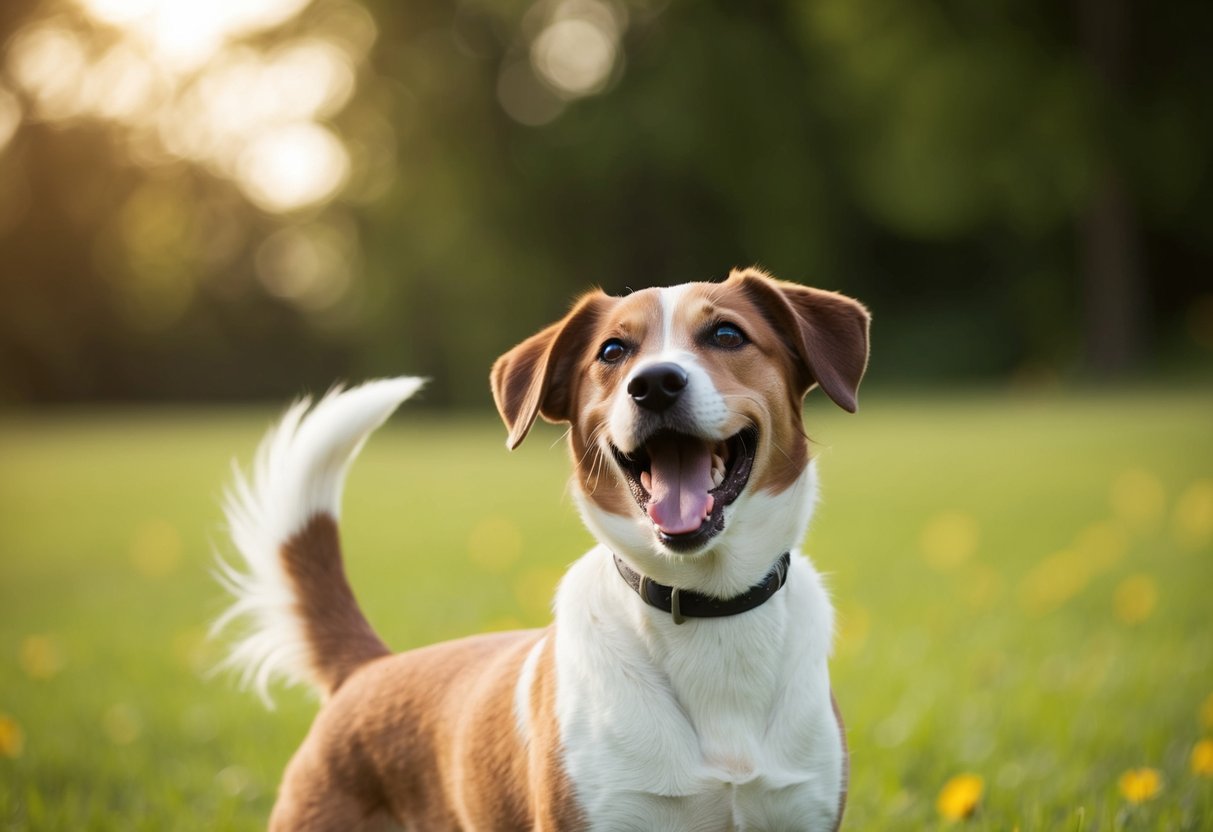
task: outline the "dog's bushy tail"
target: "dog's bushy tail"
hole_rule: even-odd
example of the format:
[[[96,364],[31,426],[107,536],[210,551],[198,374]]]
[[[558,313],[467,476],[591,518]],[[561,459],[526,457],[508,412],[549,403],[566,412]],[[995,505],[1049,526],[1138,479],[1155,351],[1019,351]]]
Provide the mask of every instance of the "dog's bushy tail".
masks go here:
[[[234,624],[244,625],[223,665],[239,670],[243,683],[253,687],[268,705],[270,682],[280,678],[289,683],[309,682],[324,695],[332,694],[357,666],[390,652],[363,617],[345,577],[337,529],[340,500],[348,467],[370,434],[423,385],[420,379],[405,377],[370,382],[348,390],[334,390],[312,408],[310,398],[297,401],[260,443],[250,477],[234,465],[234,478],[224,506],[231,536],[242,562],[234,566],[220,559],[218,577],[235,600],[213,625],[214,634]]]

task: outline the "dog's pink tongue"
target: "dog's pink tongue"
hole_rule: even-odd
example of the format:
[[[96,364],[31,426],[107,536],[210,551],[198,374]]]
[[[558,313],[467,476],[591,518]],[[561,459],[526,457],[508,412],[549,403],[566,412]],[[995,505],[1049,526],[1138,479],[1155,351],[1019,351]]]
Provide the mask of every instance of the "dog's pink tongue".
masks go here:
[[[711,453],[705,442],[685,437],[659,436],[646,445],[651,464],[650,499],[647,508],[648,515],[660,531],[672,535],[683,534],[696,531],[712,509],[715,500],[708,492],[711,487]]]

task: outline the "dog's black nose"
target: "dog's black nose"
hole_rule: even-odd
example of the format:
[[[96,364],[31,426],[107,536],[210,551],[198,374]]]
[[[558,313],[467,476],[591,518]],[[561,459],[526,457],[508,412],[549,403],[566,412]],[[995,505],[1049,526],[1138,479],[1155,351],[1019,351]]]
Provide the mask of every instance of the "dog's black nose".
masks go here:
[[[637,405],[650,411],[659,412],[666,410],[675,403],[689,381],[685,371],[676,363],[664,362],[648,366],[628,382],[627,390]]]

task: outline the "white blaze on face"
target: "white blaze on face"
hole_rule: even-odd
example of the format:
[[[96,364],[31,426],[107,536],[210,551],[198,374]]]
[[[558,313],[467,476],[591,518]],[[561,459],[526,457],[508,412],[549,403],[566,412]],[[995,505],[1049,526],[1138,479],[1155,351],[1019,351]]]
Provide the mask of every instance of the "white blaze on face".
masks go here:
[[[722,434],[729,415],[725,402],[695,353],[695,333],[678,326],[676,311],[692,283],[658,289],[661,308],[661,332],[645,339],[640,357],[616,390],[608,419],[608,432],[611,443],[628,454],[638,448],[637,435],[644,412],[635,403],[627,390],[629,382],[653,364],[668,362],[677,364],[687,373],[688,383],[679,403],[680,426],[683,431],[708,438],[725,439]]]
[[[661,356],[671,352],[676,339],[674,316],[680,301],[689,288],[689,284],[684,284],[677,286],[660,288],[660,299],[662,310]]]
[[[723,473],[723,442],[729,414],[726,404],[696,353],[696,322],[682,323],[677,313],[691,286],[685,285],[659,289],[661,331],[646,334],[638,359],[617,388],[608,421],[608,440],[627,454],[637,451],[643,442],[651,467],[641,476],[641,485],[652,495],[646,507],[650,521],[663,533],[675,535],[693,532],[711,515],[715,498],[708,492],[720,483]],[[655,439],[650,438],[657,415],[640,408],[627,390],[631,381],[649,368],[659,363],[674,363],[687,374],[688,384],[671,410],[669,427],[699,440],[665,434]]]

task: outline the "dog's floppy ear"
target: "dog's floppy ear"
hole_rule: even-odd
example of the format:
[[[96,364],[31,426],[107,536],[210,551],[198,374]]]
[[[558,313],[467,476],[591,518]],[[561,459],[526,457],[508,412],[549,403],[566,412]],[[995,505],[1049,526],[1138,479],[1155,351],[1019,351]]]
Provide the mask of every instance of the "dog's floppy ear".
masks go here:
[[[491,388],[497,408],[508,430],[507,447],[513,450],[523,441],[538,415],[551,422],[565,422],[571,419],[575,390],[580,377],[575,368],[601,315],[612,300],[599,289],[581,297],[566,317],[524,341],[496,360],[491,371]]]
[[[870,314],[862,304],[843,295],[774,279],[757,269],[731,272],[726,282],[736,285],[758,305],[771,323],[788,341],[807,375],[801,379],[801,392],[806,394],[815,382],[839,406],[853,414],[857,408],[857,392],[868,362]]]

